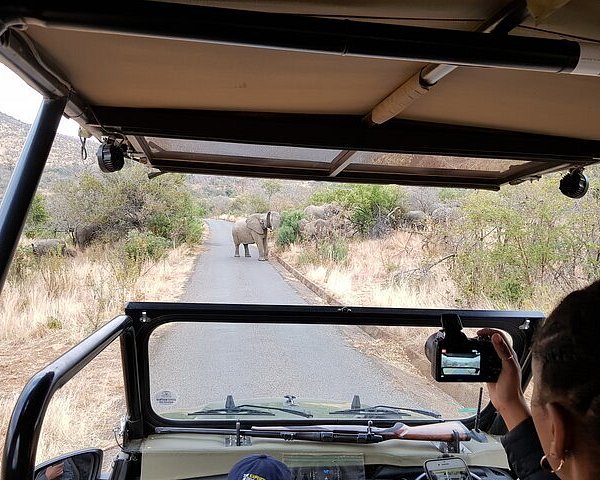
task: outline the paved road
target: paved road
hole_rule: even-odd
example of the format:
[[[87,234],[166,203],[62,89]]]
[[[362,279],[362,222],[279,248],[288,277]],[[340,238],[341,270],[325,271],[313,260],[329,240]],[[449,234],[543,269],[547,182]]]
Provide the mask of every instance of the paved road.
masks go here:
[[[341,328],[336,326],[229,324],[180,324],[165,327],[151,343],[151,385],[153,401],[157,391],[173,391],[177,398],[176,409],[194,409],[205,403],[224,401],[227,394],[233,394],[236,399],[263,397],[277,397],[292,394],[300,398],[319,398],[350,402],[353,394],[360,394],[363,402],[425,407],[413,394],[410,382],[400,382],[391,368],[351,347]],[[252,252],[253,258],[234,258],[230,222],[209,220],[210,236],[205,244],[205,251],[199,258],[182,300],[194,302],[214,302],[280,304],[306,304],[305,300],[281,276],[269,262],[259,262],[256,247]],[[154,401],[156,410],[162,410]]]
[[[284,281],[276,270],[267,262],[259,262],[256,245],[250,245],[251,258],[242,257],[234,258],[234,248],[231,233],[232,224],[226,221],[208,220],[210,234],[204,245],[206,251],[198,259],[194,270],[181,301],[186,302],[281,304],[306,304],[304,300],[289,284]],[[243,247],[240,248],[243,256]]]

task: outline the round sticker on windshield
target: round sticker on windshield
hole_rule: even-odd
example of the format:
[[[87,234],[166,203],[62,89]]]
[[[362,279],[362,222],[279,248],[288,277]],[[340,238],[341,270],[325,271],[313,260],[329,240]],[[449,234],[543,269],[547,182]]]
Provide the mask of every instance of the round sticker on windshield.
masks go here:
[[[155,401],[158,405],[165,406],[171,406],[177,404],[177,396],[175,392],[168,390],[163,390],[155,393]]]

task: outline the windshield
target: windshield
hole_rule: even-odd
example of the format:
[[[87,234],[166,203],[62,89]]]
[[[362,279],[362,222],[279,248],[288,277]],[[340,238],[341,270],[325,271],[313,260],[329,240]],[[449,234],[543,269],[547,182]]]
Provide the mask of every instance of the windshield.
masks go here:
[[[431,373],[431,365],[424,352],[425,340],[440,329],[431,327],[355,326],[289,324],[221,323],[193,323],[175,322],[160,326],[153,331],[149,341],[150,392],[152,409],[162,416],[175,420],[227,420],[250,417],[254,420],[293,419],[378,419],[417,420],[443,418],[464,418],[476,414],[481,383],[455,384],[434,382]],[[465,329],[470,337],[476,330]],[[487,392],[482,405],[487,405]]]

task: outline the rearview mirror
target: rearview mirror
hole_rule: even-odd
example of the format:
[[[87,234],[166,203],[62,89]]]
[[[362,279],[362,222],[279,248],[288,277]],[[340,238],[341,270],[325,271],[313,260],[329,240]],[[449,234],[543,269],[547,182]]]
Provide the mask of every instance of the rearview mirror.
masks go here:
[[[43,463],[37,466],[34,475],[34,480],[95,480],[98,476],[102,461],[102,450],[96,449],[89,449],[70,453],[53,459]]]

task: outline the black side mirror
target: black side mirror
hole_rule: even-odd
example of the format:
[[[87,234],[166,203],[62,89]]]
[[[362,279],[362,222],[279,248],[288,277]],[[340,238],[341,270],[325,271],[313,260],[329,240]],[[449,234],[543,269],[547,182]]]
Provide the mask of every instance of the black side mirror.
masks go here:
[[[60,456],[39,465],[35,468],[34,480],[97,480],[102,463],[103,451],[98,449],[86,449]]]

